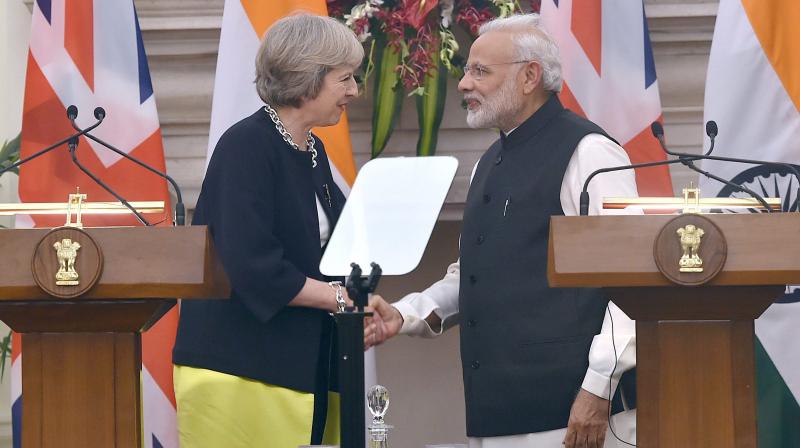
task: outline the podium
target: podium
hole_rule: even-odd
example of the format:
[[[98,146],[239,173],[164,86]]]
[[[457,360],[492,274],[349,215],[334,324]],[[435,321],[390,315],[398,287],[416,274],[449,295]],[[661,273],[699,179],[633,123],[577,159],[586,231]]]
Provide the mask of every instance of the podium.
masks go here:
[[[735,214],[660,216],[653,215],[615,216],[553,217],[551,221],[548,269],[548,279],[552,287],[602,287],[613,301],[636,322],[637,346],[637,445],[644,448],[685,447],[721,448],[757,446],[754,358],[754,321],[784,290],[785,284],[800,283],[800,214],[755,214]],[[708,263],[703,273],[677,273],[682,251],[680,236],[673,231],[688,222],[707,229],[698,255]]]
[[[0,230],[0,247],[4,248],[0,271],[0,318],[16,332],[22,333],[23,422],[22,445],[27,448],[54,447],[97,447],[138,448],[142,446],[141,367],[141,333],[152,325],[180,299],[228,298],[230,288],[224,271],[215,256],[209,232],[205,226],[186,227],[143,227],[72,229],[61,228],[57,234],[45,229]],[[75,249],[78,255],[70,257],[53,248],[54,241]],[[62,281],[78,285],[55,285],[57,276]]]

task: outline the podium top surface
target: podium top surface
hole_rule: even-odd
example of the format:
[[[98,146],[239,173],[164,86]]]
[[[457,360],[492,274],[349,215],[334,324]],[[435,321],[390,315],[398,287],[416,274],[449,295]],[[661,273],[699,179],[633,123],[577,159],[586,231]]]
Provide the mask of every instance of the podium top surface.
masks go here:
[[[659,271],[654,258],[654,242],[660,230],[675,215],[628,215],[624,216],[557,216],[551,218],[548,264],[548,280],[552,287],[623,287],[646,286],[676,286]],[[800,214],[794,213],[754,214],[743,213],[739,214],[702,214],[719,227],[727,242],[727,259],[720,273],[706,285],[713,286],[780,285],[800,283]]]
[[[97,244],[102,252],[103,260],[102,272],[96,284],[84,294],[72,300],[157,299],[228,298],[230,289],[226,274],[216,257],[208,230],[204,225],[183,227],[126,227],[88,228],[84,230]],[[36,246],[51,229],[2,229],[0,233],[0,245],[3,249],[3,255],[0,259],[0,301],[58,300],[45,293],[35,282],[31,266]]]

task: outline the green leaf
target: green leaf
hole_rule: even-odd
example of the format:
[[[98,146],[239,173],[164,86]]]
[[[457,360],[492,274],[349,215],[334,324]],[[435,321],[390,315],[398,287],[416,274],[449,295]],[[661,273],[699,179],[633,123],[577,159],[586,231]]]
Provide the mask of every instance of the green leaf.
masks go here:
[[[9,166],[19,160],[20,152],[21,134],[10,141],[4,142],[0,148],[0,166],[5,167]],[[18,175],[18,169],[10,170]]]
[[[436,69],[429,71],[424,81],[424,95],[418,96],[416,100],[419,128],[419,135],[417,145],[417,156],[424,156],[435,155],[439,130],[443,116],[447,89],[447,73],[446,68],[439,58],[434,58],[440,62]]]
[[[403,98],[403,89],[396,70],[401,61],[401,54],[392,47],[388,46],[385,41],[378,43],[376,62],[378,73],[375,80],[373,104],[371,154],[373,158],[378,157],[384,149],[392,133],[401,109]]]
[[[0,341],[0,379],[3,378],[6,366],[7,359],[9,359],[11,355],[11,336],[12,334],[10,330]]]

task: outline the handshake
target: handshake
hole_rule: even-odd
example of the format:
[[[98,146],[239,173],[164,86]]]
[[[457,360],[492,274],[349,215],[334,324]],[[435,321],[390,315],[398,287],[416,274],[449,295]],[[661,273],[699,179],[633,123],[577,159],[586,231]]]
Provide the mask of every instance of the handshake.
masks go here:
[[[368,310],[374,314],[370,317],[365,318],[364,325],[364,346],[365,350],[381,344],[390,338],[398,334],[404,321],[402,316],[399,311],[379,295],[375,294],[370,297]]]
[[[382,343],[398,334],[403,326],[404,322],[404,318],[398,309],[390,304],[381,296],[376,294],[371,297],[369,301],[368,311],[373,313],[372,317],[367,317],[364,322],[364,344],[365,350]],[[427,325],[435,333],[441,333],[442,320],[436,312],[432,312],[424,318],[425,323],[421,325]]]

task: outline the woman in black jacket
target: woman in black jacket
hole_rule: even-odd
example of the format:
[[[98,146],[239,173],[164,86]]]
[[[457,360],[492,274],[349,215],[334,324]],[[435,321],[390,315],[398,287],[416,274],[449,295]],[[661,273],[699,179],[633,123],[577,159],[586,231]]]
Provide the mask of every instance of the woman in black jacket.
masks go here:
[[[363,57],[363,48],[347,27],[326,16],[296,15],[279,20],[267,31],[256,59],[256,87],[265,106],[228,129],[219,140],[209,164],[192,224],[209,225],[215,248],[230,279],[232,290],[230,300],[188,301],[183,303],[173,359],[181,447],[295,447],[301,444],[338,443],[338,398],[335,394],[333,320],[330,315],[347,301],[345,289],[327,281],[318,269],[322,251],[342,209],[345,198],[334,182],[322,142],[309,132],[313,127],[337,124],[346,104],[358,94],[354,74]]]

